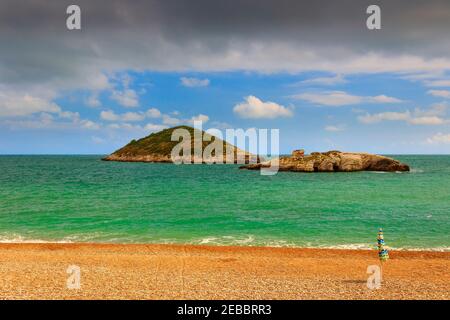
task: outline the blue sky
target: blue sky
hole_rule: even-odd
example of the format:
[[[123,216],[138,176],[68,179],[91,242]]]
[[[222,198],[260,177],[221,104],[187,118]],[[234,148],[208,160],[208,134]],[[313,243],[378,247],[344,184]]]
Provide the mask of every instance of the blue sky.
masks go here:
[[[177,73],[171,72],[129,72],[123,71],[108,79],[109,85],[103,90],[78,90],[65,92],[53,101],[63,112],[77,113],[77,119],[91,125],[71,125],[75,121],[69,117],[65,119],[52,112],[33,113],[23,118],[10,118],[8,125],[2,126],[0,150],[1,154],[54,154],[103,154],[111,152],[133,139],[142,137],[154,131],[180,124],[190,124],[191,118],[200,115],[205,116],[204,128],[257,128],[280,129],[280,151],[285,154],[296,148],[304,148],[308,151],[322,151],[332,149],[390,154],[407,153],[448,153],[450,149],[448,145],[439,140],[439,134],[448,133],[450,115],[447,111],[448,98],[431,93],[438,90],[421,81],[413,81],[397,74],[343,75],[321,72],[263,74],[256,72]],[[256,117],[240,114],[234,110],[236,105],[244,103],[247,96],[253,96],[265,103],[272,102],[289,111],[288,115],[275,114]],[[376,120],[376,116],[388,112],[400,119],[392,120],[385,116]],[[150,108],[157,113],[152,116],[144,116]],[[385,97],[378,100],[373,97]]]
[[[280,129],[280,153],[290,153],[292,149],[303,148],[308,152],[333,149],[389,154],[450,154],[450,148],[450,10],[450,2],[438,0],[410,0],[407,6],[398,1],[378,0],[382,18],[380,30],[369,30],[366,26],[368,0],[347,0],[342,2],[295,0],[243,0],[238,2],[165,0],[127,2],[119,0],[77,1],[81,14],[81,30],[67,30],[65,22],[68,0],[50,2],[42,0],[25,1],[3,0],[0,4],[0,41],[5,44],[0,51],[0,154],[108,154],[130,141],[171,126],[192,123],[194,119],[203,119],[205,128]]]

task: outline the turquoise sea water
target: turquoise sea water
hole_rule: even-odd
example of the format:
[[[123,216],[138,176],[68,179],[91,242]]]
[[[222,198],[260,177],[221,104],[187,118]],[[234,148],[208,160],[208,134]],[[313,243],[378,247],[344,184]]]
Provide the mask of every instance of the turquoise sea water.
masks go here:
[[[383,226],[387,245],[394,248],[450,250],[450,156],[396,156],[396,158],[411,165],[412,173],[387,173],[365,172],[341,173],[297,173],[283,172],[273,176],[261,176],[258,171],[239,170],[237,165],[185,165],[103,162],[100,156],[0,156],[0,241],[49,241],[147,243],[174,243],[293,246],[372,248],[375,244],[378,227]]]

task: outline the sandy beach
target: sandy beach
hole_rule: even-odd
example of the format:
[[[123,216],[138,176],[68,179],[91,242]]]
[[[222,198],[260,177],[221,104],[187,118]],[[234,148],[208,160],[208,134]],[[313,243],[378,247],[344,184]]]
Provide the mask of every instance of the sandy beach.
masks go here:
[[[105,244],[0,244],[0,299],[7,299],[450,299],[450,252],[415,252],[391,251],[391,258],[383,267],[383,284],[379,290],[369,290],[366,284],[368,276],[366,267],[378,264],[377,251],[285,248],[192,246],[188,245],[128,245]],[[68,265],[80,266],[80,289],[67,289]]]

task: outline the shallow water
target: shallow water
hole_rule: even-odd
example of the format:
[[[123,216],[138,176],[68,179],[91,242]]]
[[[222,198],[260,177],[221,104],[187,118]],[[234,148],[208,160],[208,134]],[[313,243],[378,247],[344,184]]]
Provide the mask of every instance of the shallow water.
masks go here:
[[[273,176],[262,176],[256,171],[239,170],[237,165],[186,165],[102,162],[99,156],[0,156],[0,241],[56,241],[178,243],[363,248],[371,248],[375,246],[378,227],[384,227],[386,244],[394,248],[447,250],[450,246],[450,156],[395,156],[412,166],[412,173],[355,172],[351,173],[297,173],[283,172]]]

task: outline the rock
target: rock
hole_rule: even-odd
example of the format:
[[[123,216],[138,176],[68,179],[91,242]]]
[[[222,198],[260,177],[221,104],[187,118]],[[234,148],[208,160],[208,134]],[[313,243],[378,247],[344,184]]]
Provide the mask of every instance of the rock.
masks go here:
[[[295,150],[290,157],[280,157],[279,162],[279,171],[312,172],[342,172],[365,171],[384,171],[388,172],[403,171],[410,171],[409,166],[389,157],[365,153],[355,153],[335,151],[335,150],[322,153],[318,152],[314,152],[309,155],[300,157]],[[260,163],[242,166],[241,169],[257,170],[263,167],[271,167],[271,162]]]
[[[319,172],[333,172],[334,170],[334,162],[330,159],[324,159],[324,160],[318,163],[317,167]]]
[[[102,159],[106,161],[133,162],[146,162],[173,163],[174,161],[171,156],[171,151],[181,142],[177,141],[172,141],[171,137],[173,132],[178,129],[182,129],[189,133],[191,145],[191,154],[186,156],[187,162],[196,163],[212,163],[223,162],[238,163],[244,164],[260,162],[262,159],[256,155],[244,151],[216,137],[210,135],[203,131],[187,126],[180,126],[160,131],[138,140],[133,140],[128,144],[120,149]],[[216,143],[222,146],[223,157],[216,156],[212,152],[206,153],[205,149],[212,143]],[[200,146],[201,154],[197,155],[194,150],[197,144]]]
[[[292,153],[292,157],[295,158],[300,159],[298,158],[303,158],[304,154],[304,150],[302,149],[298,149],[300,150],[294,150]]]
[[[340,159],[340,163],[339,165],[340,171],[359,171],[364,170],[363,161],[363,156],[359,154],[356,154],[342,153]]]

